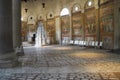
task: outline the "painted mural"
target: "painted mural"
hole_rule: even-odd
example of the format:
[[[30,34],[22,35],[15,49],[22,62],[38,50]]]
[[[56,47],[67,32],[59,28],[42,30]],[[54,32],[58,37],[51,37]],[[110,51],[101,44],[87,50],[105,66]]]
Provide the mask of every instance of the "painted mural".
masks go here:
[[[85,26],[86,24],[85,28],[85,31],[86,35],[95,34],[96,32],[96,24],[95,19],[96,21],[95,11],[91,11],[91,12],[86,13],[85,17],[86,19],[85,18],[86,22]]]
[[[22,41],[26,41],[27,37],[27,22],[22,22],[21,35],[22,33],[21,37],[22,35]]]
[[[102,30],[100,31],[105,33],[106,32],[113,32],[114,31],[113,22],[113,15],[108,15],[101,18],[101,28]]]
[[[83,26],[82,21],[83,23],[82,19],[82,15],[81,12],[75,12],[77,13],[73,13],[72,16],[72,23],[73,21],[72,26],[72,30],[73,34],[72,32],[73,36],[72,34],[73,39],[77,39],[75,38],[80,39],[82,39],[83,31]]]
[[[91,8],[85,11],[85,40],[87,41],[91,41],[91,40],[95,41],[96,37],[96,13],[95,8]]]
[[[110,36],[104,36],[102,37],[103,47],[105,49],[113,49],[113,38]]]
[[[47,41],[50,45],[51,44],[55,43],[55,22],[54,18],[50,18],[52,19],[47,19],[47,23],[46,27],[47,33]]]
[[[101,25],[100,23],[101,27],[102,30],[100,31],[105,32],[113,32],[114,31],[113,22],[114,17],[113,12],[113,7],[111,6],[105,6],[107,7],[102,7],[100,10],[100,16],[101,22],[100,20]]]
[[[104,43],[103,46],[105,49],[112,49],[113,48],[114,38],[114,21],[113,23],[114,19],[114,12],[113,14],[114,11],[112,2],[105,4],[100,7],[100,31],[101,39],[103,42]]]
[[[67,38],[67,39],[70,38],[70,19],[69,15],[65,15],[67,16],[63,16],[61,17],[61,21],[62,33],[62,39]]]

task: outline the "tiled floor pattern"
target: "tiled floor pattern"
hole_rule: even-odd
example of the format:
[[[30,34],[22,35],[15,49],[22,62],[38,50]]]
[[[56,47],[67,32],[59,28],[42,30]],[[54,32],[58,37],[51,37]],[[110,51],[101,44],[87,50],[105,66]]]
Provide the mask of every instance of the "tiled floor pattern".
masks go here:
[[[3,80],[120,80],[120,75],[119,77],[120,73],[66,73],[68,74],[64,73],[60,74],[62,73],[30,73],[32,74],[28,73],[22,73],[24,74],[19,73],[15,73],[17,74],[12,74],[8,76],[1,77],[0,79]]]
[[[78,66],[84,69],[87,68],[97,69],[98,72],[98,70],[101,71],[99,70],[105,71],[109,71],[109,70],[114,72],[115,71],[120,71],[120,55],[107,53],[106,51],[95,49],[89,49],[73,46],[62,47],[60,46],[47,46],[49,47],[44,47],[40,49],[38,48],[39,49],[34,48],[30,49],[31,48],[26,49],[25,52],[26,53],[24,57],[22,57],[19,59],[22,63],[22,67],[37,67],[35,68],[40,67],[56,67],[73,66]]]
[[[120,80],[120,54],[117,54],[109,53],[105,50],[96,49],[92,48],[87,48],[75,46],[63,46],[55,45],[51,46],[45,46],[40,48],[32,47],[28,47],[24,48],[25,54],[24,56],[18,58],[21,64],[18,67],[5,69],[0,69],[0,80]]]

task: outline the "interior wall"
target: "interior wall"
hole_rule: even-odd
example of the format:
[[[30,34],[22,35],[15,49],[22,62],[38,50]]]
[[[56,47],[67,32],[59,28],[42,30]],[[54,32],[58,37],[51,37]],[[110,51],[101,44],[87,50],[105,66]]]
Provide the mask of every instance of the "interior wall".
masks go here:
[[[69,15],[70,19],[69,17],[70,23],[68,25],[70,28],[69,39],[73,39],[71,38],[73,34],[72,31],[72,12],[71,14],[73,6],[74,6],[77,2],[79,6],[80,4],[80,10],[83,16],[84,16],[83,19],[83,24],[84,28],[83,26],[84,31],[83,33],[83,37],[93,37],[93,39],[91,40],[103,41],[103,39],[100,33],[102,33],[101,30],[100,23],[101,25],[100,20],[101,22],[100,14],[101,12],[98,0],[92,0],[94,3],[95,4],[91,7],[95,7],[94,8],[92,15],[93,13],[95,18],[96,23],[95,21],[95,27],[96,31],[94,33],[96,34],[92,35],[94,34],[85,35],[86,27],[85,29],[86,24],[86,20],[85,17],[87,13],[85,9],[85,5],[86,5],[88,0],[74,0],[76,1],[70,0],[72,1],[68,0],[64,0],[66,1],[60,0],[52,0],[51,2],[47,1],[46,0],[46,4],[47,4],[45,8],[41,8],[43,7],[39,4],[42,2],[37,2],[31,3],[29,2],[30,5],[26,4],[27,3],[23,3],[22,10],[22,15],[27,22],[27,19],[30,14],[31,15],[35,16],[35,20],[37,21],[38,17],[42,16],[40,17],[45,21],[47,21],[47,17],[50,12],[52,12],[52,15],[54,15],[54,17],[51,17],[55,19],[55,24],[56,30],[55,28],[56,32],[56,37],[55,37],[57,42],[61,43],[61,34],[63,34],[63,32],[61,32],[62,22],[62,17],[57,17],[60,16],[60,13],[62,9],[66,7],[67,8],[68,8],[70,12],[70,17]],[[114,42],[114,46],[109,49],[114,48],[120,48],[119,44],[118,46],[119,40],[119,38],[118,40],[120,34],[119,33],[115,31],[114,33],[116,33],[111,35],[114,35],[114,39],[115,39],[113,43],[110,44],[113,44]],[[115,17],[117,18],[115,21],[114,19],[114,26],[115,30],[118,30],[119,29],[118,25],[120,25],[118,21],[118,20],[118,16]],[[118,2],[114,3],[115,4],[119,2],[120,1],[114,0],[100,0],[100,4],[104,5],[108,3],[108,1],[116,1]],[[24,9],[27,8],[28,8],[28,12],[26,13]],[[32,7],[33,8],[31,8],[30,4],[31,5],[34,4]],[[117,10],[113,13],[118,12],[118,9]],[[117,14],[118,15],[120,13],[117,13]],[[116,20],[117,20],[117,22],[116,24]],[[106,35],[109,36],[109,35],[110,34]],[[90,12],[91,14],[91,9]],[[88,14],[89,16],[89,11]],[[51,6],[52,5],[54,6]]]
[[[114,15],[115,13],[114,18],[114,24],[115,28],[114,37],[115,38],[114,43],[114,49],[120,49],[120,31],[119,33],[120,29],[120,4],[119,6],[120,2],[119,0],[115,0],[114,3],[115,4],[114,9]]]
[[[118,24],[119,22],[118,27],[119,25],[118,29],[119,31],[120,29],[120,8],[119,6],[118,16],[119,14],[118,18],[119,16]],[[118,47],[119,50],[120,48],[120,34],[118,30],[118,40],[117,43],[119,44]],[[115,46],[116,46],[116,45],[115,44]]]
[[[114,22],[114,6],[113,8],[114,4],[113,6],[113,1],[109,1],[109,2],[101,4],[100,7],[100,18],[99,16],[100,23],[100,38],[103,43],[103,47],[106,49],[113,49],[114,47],[114,33],[115,29]]]
[[[47,19],[46,26],[47,39],[48,44],[55,44],[56,43],[56,39],[55,36],[56,38],[55,34],[55,30],[56,32],[55,28],[56,30],[55,23],[55,19],[53,18],[49,19]]]

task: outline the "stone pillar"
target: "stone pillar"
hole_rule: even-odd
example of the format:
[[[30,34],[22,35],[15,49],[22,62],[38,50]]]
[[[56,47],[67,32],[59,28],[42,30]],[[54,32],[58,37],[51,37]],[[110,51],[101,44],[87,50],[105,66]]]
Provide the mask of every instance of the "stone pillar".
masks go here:
[[[56,16],[55,19],[55,23],[56,29],[55,27],[56,31],[55,29],[56,33],[56,39],[57,43],[61,44],[59,43],[61,42],[60,39],[61,41],[60,30],[60,16]]]
[[[100,42],[100,24],[99,17],[100,19],[99,9],[95,9],[96,17],[96,41]]]
[[[21,45],[21,0],[12,0],[12,7],[13,11],[12,9],[13,12],[12,16],[13,14],[13,48],[20,47]]]
[[[60,23],[59,21],[60,25],[60,45],[62,45],[62,27],[61,16],[60,17]]]
[[[13,44],[12,29],[12,0],[0,0],[0,67],[7,67],[12,66],[13,62],[13,61],[10,60],[14,60],[15,55],[13,51]]]
[[[72,33],[73,35],[72,24],[72,10],[70,10],[70,38],[68,39],[72,40],[73,38]]]
[[[82,22],[83,20],[82,25],[83,28],[82,31],[83,29],[82,33],[82,37],[83,39],[81,40],[85,41],[85,15],[84,10],[83,8],[81,12],[82,16]]]
[[[120,49],[120,4],[119,6],[120,2],[119,0],[114,0],[114,49],[117,50],[115,49]]]
[[[96,15],[95,13],[96,17],[96,41],[100,42],[100,9],[99,2],[101,1],[97,0],[94,5],[95,7],[95,11]]]
[[[12,44],[12,7],[11,9],[12,4],[11,0],[9,0],[7,3],[7,0],[0,0],[0,53],[3,53],[7,52],[12,51],[12,47],[13,49]]]

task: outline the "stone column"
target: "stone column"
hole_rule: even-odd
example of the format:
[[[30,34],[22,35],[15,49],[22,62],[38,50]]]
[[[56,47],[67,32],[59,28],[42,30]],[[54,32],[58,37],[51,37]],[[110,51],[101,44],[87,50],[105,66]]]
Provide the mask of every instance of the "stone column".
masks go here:
[[[13,61],[10,60],[14,60],[15,55],[13,51],[13,44],[12,29],[12,0],[0,0],[0,67],[7,67],[12,66],[13,62]]]
[[[72,34],[73,35],[72,22],[72,11],[71,9],[69,15],[70,13],[70,38],[68,39],[72,40],[73,38]]]
[[[95,11],[96,15],[95,13],[96,17],[96,41],[100,42],[100,9],[99,2],[101,1],[97,0],[94,5],[95,7]]]
[[[85,18],[84,7],[81,12],[82,16],[82,28],[83,26],[82,33],[82,40],[86,41],[85,40]]]
[[[60,37],[60,16],[56,16],[55,18],[55,22],[56,30],[55,29],[56,33],[56,39],[57,43],[61,44],[60,43],[61,37],[60,39],[61,35]]]
[[[7,52],[12,51],[12,47],[13,49],[12,44],[12,7],[11,9],[12,4],[11,0],[9,0],[7,3],[7,0],[0,0],[0,53],[3,53]]]
[[[100,42],[100,24],[99,17],[100,19],[99,9],[97,9],[95,10],[96,16],[96,41]]]
[[[12,7],[13,11],[12,9],[13,12],[12,16],[13,14],[13,48],[20,47],[21,45],[21,0],[12,0]]]

